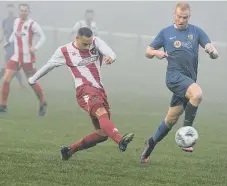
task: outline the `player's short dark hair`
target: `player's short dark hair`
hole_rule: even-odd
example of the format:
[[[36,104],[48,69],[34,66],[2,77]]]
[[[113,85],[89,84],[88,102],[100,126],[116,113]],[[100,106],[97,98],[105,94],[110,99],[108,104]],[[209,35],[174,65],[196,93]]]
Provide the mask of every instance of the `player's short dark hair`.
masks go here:
[[[10,7],[14,7],[14,4],[7,4],[8,9]]]
[[[95,12],[91,9],[87,9],[85,12],[85,14],[89,13],[93,13]]]
[[[93,33],[91,29],[87,27],[83,27],[79,29],[77,35],[78,36],[83,36],[89,38],[93,36]]]
[[[21,6],[27,7],[29,11],[30,9],[30,8],[29,4],[25,3],[20,3],[18,7],[19,7],[19,10]]]

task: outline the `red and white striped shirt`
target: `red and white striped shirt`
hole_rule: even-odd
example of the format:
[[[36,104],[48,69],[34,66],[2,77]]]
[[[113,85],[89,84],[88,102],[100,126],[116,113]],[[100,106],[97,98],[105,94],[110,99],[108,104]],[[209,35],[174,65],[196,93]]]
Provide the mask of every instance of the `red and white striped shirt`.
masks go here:
[[[63,65],[67,65],[74,79],[76,88],[80,86],[85,84],[90,85],[97,88],[104,88],[101,80],[100,69],[102,65],[103,57],[105,56],[110,57],[114,60],[116,59],[116,55],[108,45],[104,41],[97,37],[93,37],[93,43],[89,50],[83,51],[79,50],[74,42],[65,45],[58,48],[53,55],[46,65],[45,65],[34,74],[29,80],[30,84],[34,84],[39,78],[46,74],[51,70],[56,67],[62,66]]]
[[[30,48],[32,47],[36,50],[38,50],[41,45],[45,42],[45,36],[41,28],[38,23],[33,20],[29,18],[26,20],[22,20],[18,18],[14,20],[13,32],[9,40],[10,43],[14,42],[14,55],[10,59],[14,61],[27,63],[36,61],[35,60],[35,55],[30,52]],[[35,34],[39,36],[39,39],[35,45],[34,44],[34,38]]]

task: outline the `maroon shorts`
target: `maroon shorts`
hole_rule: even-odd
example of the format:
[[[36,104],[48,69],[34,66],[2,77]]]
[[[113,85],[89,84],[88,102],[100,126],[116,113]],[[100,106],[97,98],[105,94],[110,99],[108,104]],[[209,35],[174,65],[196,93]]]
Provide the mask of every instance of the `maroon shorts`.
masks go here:
[[[95,117],[95,113],[99,108],[104,107],[107,111],[110,116],[110,110],[108,102],[106,93],[105,93],[104,89],[100,89],[93,87],[89,85],[81,85],[83,86],[79,86],[76,90],[76,93],[77,101],[81,108],[88,112],[91,118]]]
[[[34,66],[34,62],[25,63],[11,60],[7,63],[7,67],[5,68],[10,69],[16,71],[20,70],[22,68],[27,76],[31,76],[36,72],[36,68]]]

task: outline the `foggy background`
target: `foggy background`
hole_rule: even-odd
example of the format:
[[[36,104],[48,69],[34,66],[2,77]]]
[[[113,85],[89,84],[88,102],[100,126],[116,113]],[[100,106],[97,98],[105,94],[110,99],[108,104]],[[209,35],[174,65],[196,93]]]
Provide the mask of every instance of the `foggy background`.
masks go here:
[[[158,103],[163,104],[163,108],[167,108],[172,93],[165,87],[165,75],[167,62],[164,60],[149,60],[144,57],[145,49],[152,39],[162,28],[168,26],[173,23],[173,13],[176,2],[29,2],[31,9],[31,13],[30,17],[37,21],[43,28],[47,40],[37,53],[37,68],[46,63],[53,53],[59,46],[70,42],[70,30],[76,22],[78,20],[84,19],[84,13],[86,9],[93,9],[95,12],[95,20],[100,31],[107,31],[108,33],[100,33],[99,36],[111,45],[117,56],[117,60],[112,66],[103,66],[102,72],[103,80],[111,102],[117,101],[121,103],[127,103],[133,101],[139,101],[149,104],[154,108]],[[198,81],[204,92],[204,101],[201,107],[206,108],[210,107],[212,103],[216,105],[211,108],[217,111],[217,107],[222,113],[226,113],[227,96],[227,67],[226,62],[227,44],[227,18],[226,14],[227,6],[227,2],[190,2],[192,13],[190,23],[199,26],[207,32],[211,40],[214,41],[220,56],[218,60],[211,60],[205,53],[201,47],[200,51],[199,72]],[[71,75],[67,68],[58,68],[53,71],[47,76],[41,79],[40,81],[46,91],[50,91],[57,92],[61,90],[68,91],[73,91],[73,83]],[[6,17],[6,5],[10,2],[0,2],[0,16],[1,20]],[[124,36],[115,33],[126,33]],[[16,6],[20,2],[15,2]],[[48,26],[48,29],[43,26]],[[223,108],[226,110],[219,109]]]

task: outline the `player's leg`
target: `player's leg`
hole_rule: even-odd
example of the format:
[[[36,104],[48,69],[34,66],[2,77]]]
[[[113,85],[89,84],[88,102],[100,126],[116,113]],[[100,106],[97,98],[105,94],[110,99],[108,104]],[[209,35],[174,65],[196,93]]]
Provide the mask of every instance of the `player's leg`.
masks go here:
[[[183,112],[184,111],[182,103],[178,105],[170,107],[164,120],[162,120],[158,127],[158,128],[154,135],[149,138],[146,142],[146,147],[141,156],[141,161],[142,163],[146,163],[149,161],[149,157],[152,152],[154,149],[157,143],[161,141],[168,133],[177,122],[180,116]],[[173,95],[172,100],[176,98]]]
[[[174,94],[172,98],[170,108],[167,114],[167,116],[165,120],[161,123],[158,130],[155,135],[150,138],[147,143],[147,146],[141,157],[141,162],[145,163],[149,160],[149,156],[153,150],[156,144],[164,138],[168,133],[171,129],[172,127],[177,121],[179,117],[183,112],[184,110],[185,96],[188,89],[195,81],[188,77],[178,72],[167,72],[166,77],[166,84],[169,90],[173,92]]]
[[[104,106],[100,106],[99,108],[97,107],[95,108],[94,106],[93,111],[95,114],[95,115],[98,119],[100,124],[100,128],[102,129],[104,133],[119,145],[119,148],[122,152],[126,150],[127,149],[127,145],[131,142],[134,136],[134,134],[132,133],[128,133],[122,136],[121,135],[119,131],[115,125],[110,119],[108,112]]]
[[[101,143],[107,140],[108,138],[108,137],[100,128],[99,122],[97,118],[93,116],[91,116],[91,120],[95,128],[95,132],[88,135],[78,141],[70,146],[71,147],[63,147],[61,148],[62,160],[68,160],[74,153],[78,151],[87,149],[95,146],[99,143]]]
[[[7,104],[8,98],[10,91],[10,84],[12,80],[12,79],[17,71],[19,70],[19,66],[18,62],[13,61],[9,61],[9,63],[8,63],[4,74],[2,87],[1,94],[2,92],[1,99],[2,97],[1,101],[0,112],[7,112]]]
[[[10,58],[13,56],[14,52],[14,44],[12,43],[8,45],[5,49],[6,53],[5,58],[7,64],[9,60],[10,62]],[[20,87],[24,88],[22,87],[24,87],[22,79],[22,75],[20,70],[18,70],[15,75],[17,80],[18,80],[18,81],[20,85]]]
[[[68,160],[72,155],[73,151],[79,150],[82,147],[83,150],[82,144],[85,145],[85,141],[88,142],[88,138],[89,140],[89,146],[86,142],[86,148],[91,147],[97,144],[98,143],[105,141],[108,137],[112,138],[115,142],[119,144],[119,148],[121,151],[125,151],[127,147],[127,146],[132,140],[134,136],[132,133],[124,135],[123,138],[120,134],[118,130],[110,119],[110,116],[109,107],[105,93],[102,91],[90,86],[82,86],[78,88],[77,89],[77,101],[81,108],[88,112],[91,117],[92,117],[92,121],[96,129],[97,129],[95,135],[94,133],[82,139],[77,143],[76,144],[71,146],[72,147],[62,147],[61,150],[62,160]]]
[[[108,136],[101,130],[98,119],[96,117],[92,116],[90,116],[91,118],[91,120],[95,128],[95,132],[88,135],[83,138],[74,144],[71,145],[70,148],[72,152],[73,153],[79,150],[82,150],[87,149],[91,147],[96,146],[96,144],[106,141],[108,138]]]
[[[42,89],[38,83],[36,83],[32,85],[31,86],[35,93],[40,103],[39,114],[39,116],[44,116],[46,113],[47,103],[45,101],[44,94]],[[36,73],[36,69],[33,67],[34,63],[22,63],[22,67],[24,71],[27,78],[28,78],[32,76]]]
[[[195,119],[199,104],[201,103],[202,99],[202,91],[198,84],[194,83],[190,85],[187,90],[185,96],[187,99],[188,101],[185,105],[184,103],[185,115],[184,122],[184,126],[192,126]],[[181,148],[186,152],[193,152],[193,147],[189,147],[187,148]]]
[[[98,121],[99,121],[100,127],[106,135],[112,139],[117,143],[119,144],[119,147],[121,151],[125,151],[127,147],[127,145],[133,138],[134,134],[130,133],[131,134],[127,134],[122,137],[119,132],[114,123],[110,120],[109,105],[107,99],[107,97],[104,91],[105,90],[101,90],[91,87],[87,86],[84,91],[84,93],[82,96],[82,98],[85,104],[81,104],[79,105],[90,113],[90,115],[97,117]]]
[[[194,83],[188,87],[185,97],[189,100],[185,108],[185,113],[184,126],[192,126],[193,124],[194,119],[195,119],[198,107],[202,100],[202,90],[199,86],[198,84]]]

